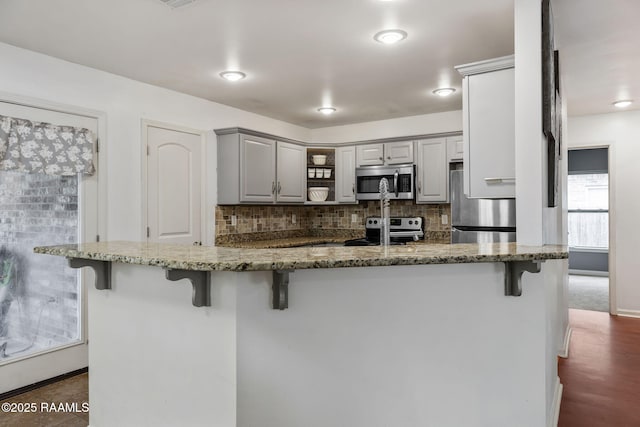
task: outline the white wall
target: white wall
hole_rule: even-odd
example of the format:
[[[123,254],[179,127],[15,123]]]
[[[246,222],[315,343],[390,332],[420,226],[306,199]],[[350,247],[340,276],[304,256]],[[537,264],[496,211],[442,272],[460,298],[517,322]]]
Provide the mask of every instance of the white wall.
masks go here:
[[[559,207],[547,208],[547,148],[542,129],[541,14],[541,4],[539,0],[516,0],[514,5],[515,33],[515,106],[516,190],[517,208],[516,215],[518,243],[527,245],[560,244],[564,241],[563,202],[566,198],[560,193]],[[566,297],[566,261],[559,261],[549,266],[546,273],[533,279],[547,290],[548,312],[545,318],[547,323],[546,350],[547,365],[545,374],[548,424],[553,422],[558,382],[556,357],[562,350],[562,344],[568,324],[568,311]],[[566,169],[561,165],[559,172],[559,182],[565,182]]]
[[[610,295],[615,298],[614,303],[619,314],[640,316],[640,287],[637,280],[638,252],[638,242],[640,242],[640,232],[638,228],[638,219],[640,215],[640,197],[638,197],[638,182],[640,182],[640,169],[637,164],[640,157],[640,111],[630,111],[605,114],[574,117],[569,117],[569,148],[590,147],[609,147],[610,187],[611,194],[610,217],[610,231],[613,245],[610,249],[613,259],[610,280],[615,280],[616,295]]]
[[[541,42],[541,6],[539,1],[523,0],[515,0],[515,130],[516,160],[516,188],[517,210],[516,214],[517,232],[517,242],[524,244],[539,245],[543,243],[544,234],[543,215],[543,189],[545,184],[543,159],[544,149],[542,130],[541,83],[541,60],[540,56]]]
[[[381,138],[394,137],[462,131],[462,110],[406,117],[339,126],[312,129],[310,142],[319,143],[331,143],[363,141]]]
[[[0,43],[0,55],[2,62],[0,69],[0,91],[66,105],[100,111],[106,113],[106,140],[101,140],[101,151],[107,155],[107,172],[99,177],[107,179],[107,236],[102,240],[139,240],[142,234],[141,201],[141,119],[148,119],[206,131],[218,128],[241,126],[304,141],[311,139],[308,129],[201,99],[139,82],[8,45]],[[207,214],[210,218],[205,241],[212,242],[213,230],[213,207],[216,201],[216,164],[215,135],[209,131],[207,142],[208,173],[207,180]]]

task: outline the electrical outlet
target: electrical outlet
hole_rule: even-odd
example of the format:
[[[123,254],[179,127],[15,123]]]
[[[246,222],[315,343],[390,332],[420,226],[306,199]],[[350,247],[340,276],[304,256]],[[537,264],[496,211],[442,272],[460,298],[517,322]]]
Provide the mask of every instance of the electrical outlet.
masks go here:
[[[296,215],[294,214],[292,214],[291,218],[292,224],[296,224]]]
[[[441,216],[441,221],[443,225],[447,225],[448,223],[448,215],[444,214],[442,215]]]
[[[237,226],[237,216],[235,215],[231,215],[231,226]]]
[[[358,218],[357,214],[352,214],[351,217],[351,222],[353,223],[357,223],[358,219]]]

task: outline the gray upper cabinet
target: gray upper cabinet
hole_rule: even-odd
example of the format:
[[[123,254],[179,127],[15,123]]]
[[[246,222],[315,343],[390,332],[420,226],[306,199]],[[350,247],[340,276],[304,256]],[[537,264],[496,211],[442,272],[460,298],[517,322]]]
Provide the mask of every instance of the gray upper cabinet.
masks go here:
[[[434,138],[430,139],[420,140],[416,142],[417,157],[416,166],[416,203],[445,203],[449,201],[447,142],[447,138]]]
[[[384,165],[384,144],[368,144],[364,145],[357,145],[357,165],[359,166]]]
[[[464,153],[464,139],[462,135],[458,136],[452,137],[447,137],[447,152],[448,162],[462,162]]]
[[[413,151],[414,145],[413,141],[402,141],[398,142],[385,143],[384,146],[385,164],[409,164],[414,162],[414,155]]]
[[[276,186],[276,141],[250,136],[242,135],[240,139],[240,150],[241,154],[240,159],[240,202],[271,202],[275,201]]]
[[[413,145],[413,141],[401,141],[397,142],[357,145],[357,166],[363,166],[378,165],[409,164],[414,162]]]
[[[464,191],[467,196],[473,198],[515,198],[515,119],[514,115],[515,99],[514,61],[513,56],[509,56],[456,67],[463,76],[463,125],[464,147]]]
[[[279,141],[277,141],[277,148],[276,191],[276,201],[290,203],[297,202],[301,203],[305,201],[306,159],[306,151],[305,147],[295,144]],[[244,175],[252,172],[248,171]]]
[[[354,146],[337,147],[335,152],[336,172],[336,201],[340,203],[356,203],[355,188],[356,149]]]
[[[218,192],[218,204],[261,203],[272,203],[276,202],[291,203],[302,203],[305,199],[305,186],[306,152],[304,146],[261,137],[235,133],[218,136],[217,182]]]

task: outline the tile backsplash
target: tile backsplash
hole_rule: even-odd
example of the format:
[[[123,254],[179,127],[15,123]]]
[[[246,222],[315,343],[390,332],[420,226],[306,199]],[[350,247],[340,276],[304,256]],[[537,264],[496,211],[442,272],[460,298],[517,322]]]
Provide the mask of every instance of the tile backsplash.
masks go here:
[[[266,238],[272,238],[274,232],[290,235],[295,234],[300,235],[304,234],[315,235],[321,232],[337,230],[352,230],[355,234],[359,232],[363,233],[365,218],[369,216],[380,216],[380,201],[368,201],[353,205],[321,205],[289,206],[255,205],[216,206],[215,210],[216,238],[223,236],[229,240],[233,235],[251,233],[256,239],[263,233]],[[411,201],[391,201],[390,210],[391,216],[420,216],[425,218],[425,229],[430,235],[447,236],[450,231],[450,204],[442,204],[417,205]],[[443,225],[441,220],[443,215],[447,215],[447,224]],[[232,215],[236,215],[236,225],[232,225]],[[356,221],[352,223],[352,215],[356,215]],[[295,214],[295,223],[291,220]]]

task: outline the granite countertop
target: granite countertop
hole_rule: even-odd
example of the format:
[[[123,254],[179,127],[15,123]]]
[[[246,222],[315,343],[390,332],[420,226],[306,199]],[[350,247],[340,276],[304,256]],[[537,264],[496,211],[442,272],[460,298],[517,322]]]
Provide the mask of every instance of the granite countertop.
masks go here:
[[[133,264],[156,266],[167,268],[204,271],[216,270],[235,271],[291,270],[300,269],[430,264],[444,264],[563,259],[568,258],[567,246],[524,246],[513,243],[481,244],[424,244],[383,247],[378,246],[356,247],[317,247],[262,249],[232,248],[118,241],[106,242],[40,247],[33,248],[35,253]]]

